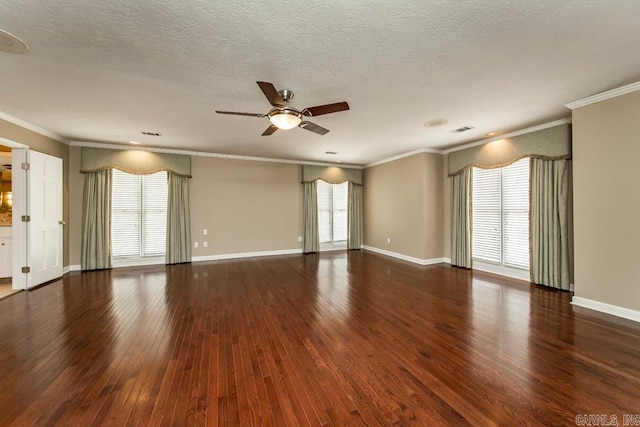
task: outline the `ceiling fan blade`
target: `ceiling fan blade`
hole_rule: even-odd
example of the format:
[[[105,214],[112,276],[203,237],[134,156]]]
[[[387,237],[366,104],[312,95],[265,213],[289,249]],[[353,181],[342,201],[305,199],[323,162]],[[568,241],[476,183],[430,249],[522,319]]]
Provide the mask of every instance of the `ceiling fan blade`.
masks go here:
[[[306,130],[316,133],[320,135],[324,135],[328,133],[330,131],[327,129],[322,127],[311,122],[305,121],[304,121],[298,126]]]
[[[236,115],[244,116],[257,117],[262,118],[267,116],[263,114],[253,113],[236,112],[224,111],[220,111],[216,110],[215,112],[219,114]]]
[[[335,103],[306,108],[301,113],[306,116],[317,116],[332,113],[349,110],[349,106],[347,102],[338,102],[340,103]]]
[[[270,125],[262,134],[262,136],[267,136],[271,135],[278,130],[278,129],[279,128],[274,125]]]
[[[272,106],[276,107],[277,106],[282,107],[286,106],[284,101],[272,83],[258,81],[257,83],[267,99]]]

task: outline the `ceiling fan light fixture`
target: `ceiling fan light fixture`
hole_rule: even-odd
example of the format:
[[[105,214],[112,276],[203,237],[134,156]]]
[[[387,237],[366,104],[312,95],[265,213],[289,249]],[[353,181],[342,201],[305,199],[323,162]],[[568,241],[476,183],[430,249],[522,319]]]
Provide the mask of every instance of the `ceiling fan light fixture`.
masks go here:
[[[288,109],[283,110],[277,110],[269,114],[269,119],[272,124],[280,129],[287,130],[292,129],[298,126],[303,121],[299,112]]]

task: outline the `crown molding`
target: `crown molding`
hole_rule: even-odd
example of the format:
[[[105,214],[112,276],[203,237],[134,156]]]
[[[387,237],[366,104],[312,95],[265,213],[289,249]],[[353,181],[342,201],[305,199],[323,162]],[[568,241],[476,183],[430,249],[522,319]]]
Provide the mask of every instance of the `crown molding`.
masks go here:
[[[476,141],[441,151],[442,154],[447,154],[465,149],[483,145],[495,141],[514,137],[538,131],[562,125],[571,123],[571,118],[566,118],[542,124],[516,131],[486,139]]]
[[[564,105],[568,108],[572,110],[616,97],[640,90],[640,82],[636,82],[625,86],[604,92],[566,104]]]
[[[70,141],[67,139],[53,132],[46,129],[40,127],[34,124],[18,118],[1,111],[0,112],[0,118],[6,121],[16,125],[32,131],[47,137],[63,143],[69,145]]]
[[[363,166],[339,163],[316,162],[310,161],[259,157],[236,155],[213,153],[166,148],[135,146],[131,146],[115,144],[80,141],[69,141],[70,146],[84,147],[110,149],[140,151],[145,151],[163,153],[186,155],[191,156],[220,158],[227,159],[276,163],[280,163],[302,165],[325,166],[345,168],[356,169],[363,169]]]
[[[443,151],[441,150],[430,148],[423,148],[415,150],[408,152],[402,153],[391,157],[382,159],[372,163],[366,164],[364,167],[366,168],[375,166],[394,161],[411,156],[422,153],[443,154]]]

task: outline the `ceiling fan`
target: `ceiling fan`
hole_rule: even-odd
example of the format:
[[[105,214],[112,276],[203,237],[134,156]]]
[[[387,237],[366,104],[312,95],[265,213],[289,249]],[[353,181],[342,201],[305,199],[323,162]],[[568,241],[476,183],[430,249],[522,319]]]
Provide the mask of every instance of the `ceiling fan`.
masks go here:
[[[305,108],[301,111],[296,109],[289,105],[294,97],[294,92],[285,89],[278,91],[272,83],[257,81],[258,85],[273,108],[270,109],[267,114],[261,114],[225,111],[215,111],[219,114],[237,115],[263,118],[267,117],[272,124],[262,133],[262,137],[271,135],[279,129],[287,130],[299,127],[304,129],[324,136],[329,130],[304,119],[304,117],[313,117],[326,114],[349,110],[349,106],[347,102],[341,102]]]

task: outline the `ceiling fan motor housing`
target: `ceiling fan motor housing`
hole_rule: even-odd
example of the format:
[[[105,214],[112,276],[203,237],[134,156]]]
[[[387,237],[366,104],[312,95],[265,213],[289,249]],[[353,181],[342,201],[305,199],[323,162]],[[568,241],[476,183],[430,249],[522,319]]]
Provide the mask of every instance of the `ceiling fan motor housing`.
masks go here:
[[[278,93],[281,97],[285,104],[285,105],[290,103],[293,100],[294,96],[294,92],[286,89],[283,89],[278,91]]]

